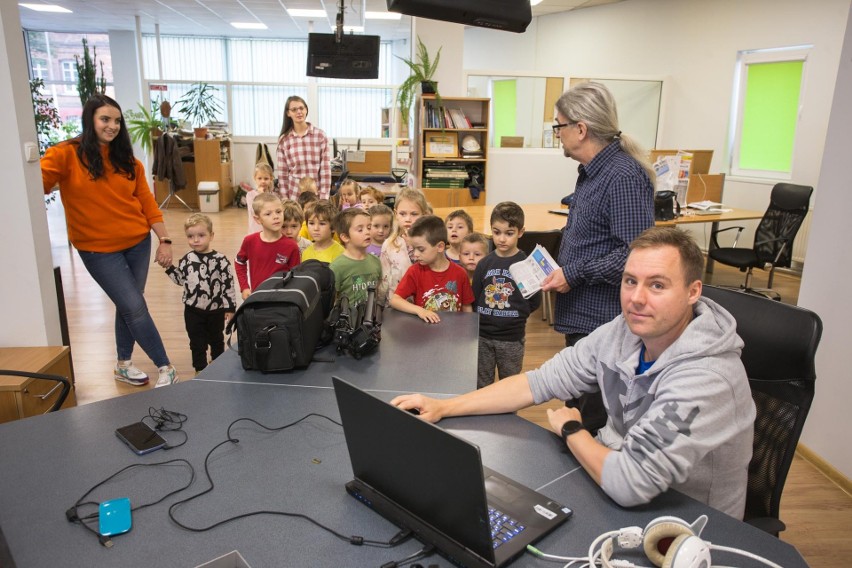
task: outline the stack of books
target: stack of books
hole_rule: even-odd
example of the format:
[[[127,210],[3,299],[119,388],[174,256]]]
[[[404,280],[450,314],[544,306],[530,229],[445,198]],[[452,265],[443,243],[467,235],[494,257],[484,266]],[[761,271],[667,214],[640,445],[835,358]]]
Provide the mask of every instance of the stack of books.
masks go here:
[[[452,165],[432,165],[424,168],[423,185],[424,188],[464,188],[468,177],[467,171],[464,167]]]

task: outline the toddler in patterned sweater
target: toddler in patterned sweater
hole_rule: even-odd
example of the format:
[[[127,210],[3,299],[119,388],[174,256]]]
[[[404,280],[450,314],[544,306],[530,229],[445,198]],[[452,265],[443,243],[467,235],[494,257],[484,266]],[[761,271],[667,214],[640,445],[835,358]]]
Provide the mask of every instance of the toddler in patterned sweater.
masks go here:
[[[183,286],[184,320],[189,339],[193,365],[197,373],[208,365],[207,353],[209,347],[211,360],[224,352],[224,326],[236,310],[236,296],[230,263],[226,256],[212,249],[213,227],[210,218],[202,214],[193,214],[185,221],[184,228],[188,243],[192,250],[182,257],[177,266],[172,265],[166,269],[166,273],[175,284]]]

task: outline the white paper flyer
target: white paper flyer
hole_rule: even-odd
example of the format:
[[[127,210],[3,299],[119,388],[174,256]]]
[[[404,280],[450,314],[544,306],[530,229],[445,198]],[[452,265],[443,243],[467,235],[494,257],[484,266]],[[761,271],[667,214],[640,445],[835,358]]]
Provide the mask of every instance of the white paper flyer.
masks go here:
[[[548,252],[548,251],[538,244],[532,252],[525,260],[513,264],[508,268],[517,285],[520,292],[524,298],[528,298],[541,290],[541,285],[545,278],[552,272],[559,269],[558,265]]]

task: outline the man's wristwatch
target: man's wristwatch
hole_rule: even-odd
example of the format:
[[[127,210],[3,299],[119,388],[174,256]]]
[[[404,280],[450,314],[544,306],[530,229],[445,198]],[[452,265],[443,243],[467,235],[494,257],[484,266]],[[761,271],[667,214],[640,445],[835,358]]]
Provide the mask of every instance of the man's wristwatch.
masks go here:
[[[564,423],[561,430],[562,439],[567,442],[567,438],[571,435],[576,433],[585,429],[583,425],[580,421],[574,420],[569,420]]]
[[[160,237],[159,240],[160,244],[172,244],[172,239],[168,237]]]

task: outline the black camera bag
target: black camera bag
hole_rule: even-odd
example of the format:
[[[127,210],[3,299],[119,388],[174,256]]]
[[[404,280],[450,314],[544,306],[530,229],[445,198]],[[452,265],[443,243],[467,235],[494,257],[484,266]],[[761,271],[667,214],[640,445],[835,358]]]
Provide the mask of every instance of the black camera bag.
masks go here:
[[[258,370],[265,373],[286,371],[296,368],[304,368],[309,365],[324,335],[328,336],[326,319],[331,308],[334,288],[334,276],[327,264],[316,261],[308,261],[287,272],[277,273],[260,284],[239,307],[227,327],[226,332],[230,335],[235,328],[237,332],[237,345],[243,368],[247,370]]]

